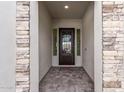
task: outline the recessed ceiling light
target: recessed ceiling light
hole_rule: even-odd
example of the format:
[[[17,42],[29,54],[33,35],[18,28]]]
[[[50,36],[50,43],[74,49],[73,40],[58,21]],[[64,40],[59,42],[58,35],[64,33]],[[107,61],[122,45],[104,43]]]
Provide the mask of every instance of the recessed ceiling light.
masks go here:
[[[67,9],[70,7],[67,5],[65,5],[64,8]]]

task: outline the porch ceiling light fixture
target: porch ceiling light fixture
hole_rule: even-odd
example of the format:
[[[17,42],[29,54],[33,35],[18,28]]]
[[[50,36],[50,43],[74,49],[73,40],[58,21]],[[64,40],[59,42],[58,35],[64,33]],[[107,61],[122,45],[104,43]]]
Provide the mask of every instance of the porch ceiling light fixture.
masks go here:
[[[64,8],[67,9],[70,7],[67,5],[65,5]]]

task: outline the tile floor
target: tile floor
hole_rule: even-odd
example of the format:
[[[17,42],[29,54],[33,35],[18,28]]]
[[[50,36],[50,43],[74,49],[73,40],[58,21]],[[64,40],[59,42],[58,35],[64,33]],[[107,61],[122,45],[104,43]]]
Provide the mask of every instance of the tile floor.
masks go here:
[[[79,67],[80,68],[76,67],[52,67],[43,79],[41,80],[40,85],[40,92],[92,92],[94,91],[93,87],[93,83],[83,68]]]

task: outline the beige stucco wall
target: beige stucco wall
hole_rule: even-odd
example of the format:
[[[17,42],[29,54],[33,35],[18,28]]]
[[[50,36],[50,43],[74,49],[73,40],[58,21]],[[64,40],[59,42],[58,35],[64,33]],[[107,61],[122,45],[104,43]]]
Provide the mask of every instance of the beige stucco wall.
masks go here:
[[[103,65],[102,60],[102,2],[96,1],[94,3],[94,91],[99,92],[101,92],[103,88],[102,80],[103,82],[102,77],[102,72],[103,74],[102,69],[102,63]]]
[[[31,76],[30,81],[30,90],[31,92],[35,92],[39,91],[39,25],[38,21],[39,23],[38,14],[38,2],[31,1],[30,4],[30,21],[31,19],[30,26],[30,37],[33,37],[31,38],[30,39],[30,55],[31,53],[30,58],[30,78]]]
[[[83,50],[82,48],[83,54],[82,52],[83,56],[82,54],[83,59],[82,63],[83,61],[83,66],[86,71],[93,81],[94,79],[94,6],[92,2],[87,9],[84,16],[82,21],[83,25],[82,30],[83,28],[82,32],[83,31],[82,35],[83,45]]]
[[[52,45],[51,41],[52,37],[50,36],[52,36],[51,25],[51,19],[49,14],[46,8],[43,3],[44,2],[39,2],[39,73],[40,79],[39,77],[40,81],[47,72],[48,71],[52,64],[52,52],[51,54]]]
[[[16,31],[15,33],[16,27],[16,2],[0,2],[0,13],[1,11],[0,18],[0,33],[1,31],[0,36],[0,53],[1,51],[0,56],[0,91],[7,91],[5,92],[9,91],[14,92],[15,90],[15,81],[16,77],[15,79],[16,73],[15,75],[16,61]]]

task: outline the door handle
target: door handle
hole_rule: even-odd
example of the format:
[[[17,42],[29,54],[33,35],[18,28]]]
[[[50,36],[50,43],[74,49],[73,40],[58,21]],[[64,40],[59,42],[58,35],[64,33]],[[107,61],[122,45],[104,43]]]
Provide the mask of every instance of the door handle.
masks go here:
[[[87,51],[87,48],[84,48],[85,51]]]

